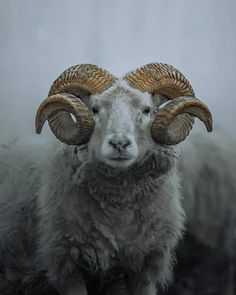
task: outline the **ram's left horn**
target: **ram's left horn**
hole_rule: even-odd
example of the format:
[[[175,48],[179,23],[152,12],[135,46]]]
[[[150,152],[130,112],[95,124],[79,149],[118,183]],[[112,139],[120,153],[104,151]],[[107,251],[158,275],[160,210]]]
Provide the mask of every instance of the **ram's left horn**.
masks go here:
[[[36,133],[41,133],[42,128],[46,120],[50,120],[51,128],[55,136],[61,141],[67,144],[76,144],[78,145],[86,143],[89,139],[93,131],[94,126],[94,122],[91,114],[89,110],[85,104],[81,100],[74,96],[69,94],[58,94],[47,97],[41,104],[38,109],[36,116],[35,125],[36,129]],[[71,116],[64,116],[65,112],[73,114],[76,119],[75,123]]]
[[[208,131],[211,132],[212,130],[212,117],[210,112],[208,108],[204,103],[199,100],[195,98],[187,97],[183,96],[168,102],[164,107],[159,109],[154,120],[152,124],[151,131],[152,136],[154,141],[158,142],[162,144],[171,145],[177,144],[182,141],[187,137],[191,130],[194,123],[194,117],[199,118],[205,125]]]
[[[167,64],[159,63],[151,63],[143,66],[125,75],[123,79],[127,81],[130,86],[139,90],[143,92],[147,92],[151,94],[158,93],[164,94],[171,100],[181,96],[190,96],[194,97],[195,95],[194,91],[189,81],[185,77],[182,73],[172,66]]]

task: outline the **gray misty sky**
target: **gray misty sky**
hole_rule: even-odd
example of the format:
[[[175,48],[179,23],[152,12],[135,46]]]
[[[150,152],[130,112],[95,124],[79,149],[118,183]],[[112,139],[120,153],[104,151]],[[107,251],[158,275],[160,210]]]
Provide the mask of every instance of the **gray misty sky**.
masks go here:
[[[46,96],[52,81],[69,66],[81,63],[95,63],[118,75],[150,62],[163,62],[171,64],[180,70],[191,82],[199,98],[206,102],[212,111],[216,127],[220,126],[234,136],[236,98],[234,88],[236,73],[236,0],[177,0],[121,0],[117,1],[107,0],[60,0],[43,0],[39,1],[25,0],[0,0],[0,7],[0,86],[1,90],[0,99],[0,138],[10,138],[17,135],[34,135],[34,118],[38,105]]]

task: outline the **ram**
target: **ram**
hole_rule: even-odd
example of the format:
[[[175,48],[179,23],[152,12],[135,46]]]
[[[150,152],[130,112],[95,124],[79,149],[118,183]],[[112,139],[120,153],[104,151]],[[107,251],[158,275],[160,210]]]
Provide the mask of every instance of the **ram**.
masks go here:
[[[175,146],[187,137],[193,126],[195,116],[203,121],[209,131],[212,131],[212,118],[207,106],[197,99],[190,84],[182,74],[170,65],[153,63],[137,69],[118,79],[108,72],[94,65],[86,64],[71,67],[61,74],[51,87],[48,96],[39,107],[36,117],[36,132],[40,133],[46,120],[55,136],[64,144],[58,143],[49,147],[32,146],[27,148],[19,146],[3,150],[1,154],[0,225],[0,290],[9,290],[15,286],[21,286],[44,271],[49,282],[59,294],[70,295],[94,294],[91,288],[96,284],[96,294],[117,294],[153,295],[157,293],[158,286],[163,286],[170,280],[175,248],[184,228],[184,213],[180,201],[181,197],[179,179],[176,167],[178,152]]]

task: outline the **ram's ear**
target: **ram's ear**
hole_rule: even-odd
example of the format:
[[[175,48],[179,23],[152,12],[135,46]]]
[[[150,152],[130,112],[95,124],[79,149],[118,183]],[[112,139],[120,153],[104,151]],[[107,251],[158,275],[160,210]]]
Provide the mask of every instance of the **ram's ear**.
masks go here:
[[[159,93],[155,93],[150,97],[152,97],[152,101],[155,109],[158,110],[161,106],[162,105],[169,101],[170,99],[169,97],[163,94]]]

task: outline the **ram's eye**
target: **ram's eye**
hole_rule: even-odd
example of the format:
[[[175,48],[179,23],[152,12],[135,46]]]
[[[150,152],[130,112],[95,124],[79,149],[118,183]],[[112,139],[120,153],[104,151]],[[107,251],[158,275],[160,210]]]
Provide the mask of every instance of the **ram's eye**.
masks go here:
[[[148,107],[143,110],[143,114],[148,115],[150,112],[150,108]]]
[[[99,109],[97,107],[93,106],[91,109],[92,113],[95,115],[97,115],[99,113]]]

